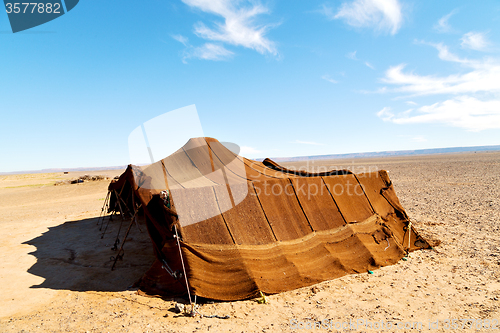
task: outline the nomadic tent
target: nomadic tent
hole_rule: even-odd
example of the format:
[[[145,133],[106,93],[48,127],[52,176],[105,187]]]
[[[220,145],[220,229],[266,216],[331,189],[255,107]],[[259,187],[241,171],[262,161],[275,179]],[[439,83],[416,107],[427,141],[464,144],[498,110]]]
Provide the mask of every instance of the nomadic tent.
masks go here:
[[[345,275],[364,272],[395,263],[409,251],[431,247],[415,230],[399,201],[386,171],[380,171],[355,174],[347,170],[312,173],[305,170],[289,170],[268,159],[260,162],[244,158],[214,138],[193,138],[175,153],[153,164],[143,167],[129,165],[125,172],[109,186],[111,201],[122,203],[111,207],[127,206],[131,216],[142,210],[157,259],[137,284],[144,293],[166,296],[180,296],[189,292],[200,297],[219,300],[238,300],[252,298],[262,293],[273,294],[306,286]]]

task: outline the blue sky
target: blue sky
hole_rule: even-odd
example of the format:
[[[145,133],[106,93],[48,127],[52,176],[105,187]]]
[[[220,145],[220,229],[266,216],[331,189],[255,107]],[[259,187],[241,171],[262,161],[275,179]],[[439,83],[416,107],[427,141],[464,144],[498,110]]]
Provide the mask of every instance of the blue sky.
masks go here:
[[[274,157],[500,144],[500,3],[496,1],[427,1],[379,0],[311,1],[150,0],[146,1],[82,1],[70,12],[52,21],[24,32],[12,34],[6,12],[0,15],[0,111],[2,118],[0,136],[0,172],[60,168],[125,165],[129,163],[128,136],[137,126],[168,111],[195,104],[205,135],[238,144],[246,157]]]

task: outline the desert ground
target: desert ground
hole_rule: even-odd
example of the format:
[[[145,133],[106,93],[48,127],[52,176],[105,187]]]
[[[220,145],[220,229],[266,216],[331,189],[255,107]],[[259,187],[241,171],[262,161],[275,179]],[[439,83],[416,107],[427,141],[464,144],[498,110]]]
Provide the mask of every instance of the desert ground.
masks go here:
[[[111,251],[121,220],[112,221],[102,239],[97,221],[107,193],[108,180],[54,186],[57,181],[76,178],[86,172],[13,175],[0,176],[0,332],[235,332],[332,331],[349,330],[358,332],[459,331],[473,322],[450,322],[454,319],[476,319],[469,331],[487,331],[500,328],[500,152],[471,153],[344,160],[320,160],[285,164],[316,170],[321,167],[347,168],[357,172],[379,169],[388,170],[400,200],[420,234],[435,244],[441,242],[435,249],[412,252],[409,258],[367,274],[351,275],[312,286],[267,297],[267,304],[260,304],[254,300],[199,304],[198,311],[205,315],[229,316],[229,319],[184,316],[173,311],[174,305],[181,299],[164,299],[140,296],[132,286],[154,261],[152,248],[144,225],[133,225],[125,246],[125,255],[112,272],[110,259],[117,252]],[[114,177],[124,170],[87,172]],[[321,327],[314,323],[323,320],[325,324]],[[124,221],[121,232],[129,225]]]

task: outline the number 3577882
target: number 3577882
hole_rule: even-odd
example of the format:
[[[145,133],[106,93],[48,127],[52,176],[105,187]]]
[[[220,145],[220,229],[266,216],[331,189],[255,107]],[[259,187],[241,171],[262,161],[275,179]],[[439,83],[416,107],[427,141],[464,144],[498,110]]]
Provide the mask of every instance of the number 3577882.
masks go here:
[[[50,14],[54,13],[55,14],[60,14],[61,7],[60,3],[53,3],[55,4],[49,3],[5,3],[7,14],[15,13],[16,14],[37,13],[41,14],[45,13]]]

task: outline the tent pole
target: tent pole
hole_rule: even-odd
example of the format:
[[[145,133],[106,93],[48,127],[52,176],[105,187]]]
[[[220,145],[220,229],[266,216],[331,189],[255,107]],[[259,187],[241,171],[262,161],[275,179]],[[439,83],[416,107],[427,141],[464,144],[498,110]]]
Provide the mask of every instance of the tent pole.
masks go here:
[[[134,213],[134,220],[137,227],[142,234],[142,231],[138,223],[137,214],[137,212],[139,208],[137,208],[135,201],[135,196],[136,195],[132,194],[132,205],[136,211]]]
[[[132,217],[133,215],[129,208],[128,208],[126,203],[120,196],[119,201],[121,201],[123,204],[123,209],[124,207],[123,211],[125,211],[126,210],[128,214]],[[132,202],[134,202],[133,197],[134,199],[134,195],[132,193]],[[123,213],[121,209],[120,210],[123,215]],[[120,203],[120,207],[121,208],[122,207]],[[135,204],[134,207],[135,209]]]
[[[117,250],[117,247],[120,242],[119,237],[124,220],[125,219],[121,219],[118,232],[117,231],[117,236],[116,236],[114,244],[112,250],[115,251]]]
[[[104,220],[105,216],[105,213],[104,213],[108,205],[108,201],[110,196],[110,192],[109,190],[105,199],[105,201],[101,210],[101,212],[98,220],[96,225],[99,225],[99,221],[100,222],[102,218],[102,221],[101,226],[99,230],[103,229],[102,228],[102,224]]]
[[[185,266],[181,250],[179,238],[176,226],[174,224],[174,228],[175,230],[177,243],[182,266],[186,285],[187,292],[188,294],[189,300],[191,307],[191,315],[194,315],[194,307],[191,296],[190,291],[189,285],[186,272]]]
[[[408,227],[408,255],[409,257],[409,253],[411,249],[411,244],[410,240],[411,236],[411,231],[412,225],[411,220],[409,220]]]
[[[114,193],[117,198],[117,200],[114,208],[116,208],[116,206],[117,204],[120,211],[122,219],[122,222],[125,218],[124,217],[123,209],[122,211],[121,205],[119,200],[120,198],[116,191],[117,190],[113,190]],[[107,230],[109,223],[111,220],[111,218],[110,217],[101,237],[101,239],[103,238]],[[116,212],[114,211],[112,216],[116,214]]]
[[[122,250],[123,252],[123,247],[129,232],[130,232],[131,226],[133,225],[133,221],[131,221],[131,223],[129,225],[123,240],[119,250],[118,251],[114,259],[114,262],[111,268],[111,270],[114,270],[117,260],[123,257],[123,255],[121,255]]]
[[[109,217],[108,221],[102,234],[101,233],[101,238],[102,240],[106,232],[110,222],[112,221],[114,215],[116,215],[116,213],[114,210],[111,215]]]
[[[100,217],[97,224],[99,224],[99,220],[100,220],[99,232],[100,231],[101,231],[103,227],[107,212],[109,211],[110,205],[111,194],[109,190],[103,208],[102,212],[101,210],[101,215]]]
[[[116,256],[114,259],[114,262],[112,266],[111,270],[114,270],[117,260],[123,257],[124,256],[120,254],[123,252],[123,248],[126,241],[126,239],[129,233],[134,222],[134,218],[137,213],[142,205],[140,205],[136,211],[129,225],[123,240]]]
[[[119,239],[119,235],[121,230],[122,224],[125,220],[124,214],[121,208],[121,205],[119,201],[118,202],[119,206],[122,217],[122,221],[120,223],[119,229],[117,235],[115,239],[114,245],[112,249],[112,250],[116,251],[118,245],[120,241]],[[121,202],[122,200],[123,206],[126,210],[127,208],[128,213],[131,217],[131,221],[132,219],[133,221],[134,217],[127,207],[126,203],[120,198]],[[132,197],[133,199],[133,195],[132,193]],[[135,205],[134,206],[135,208]]]

